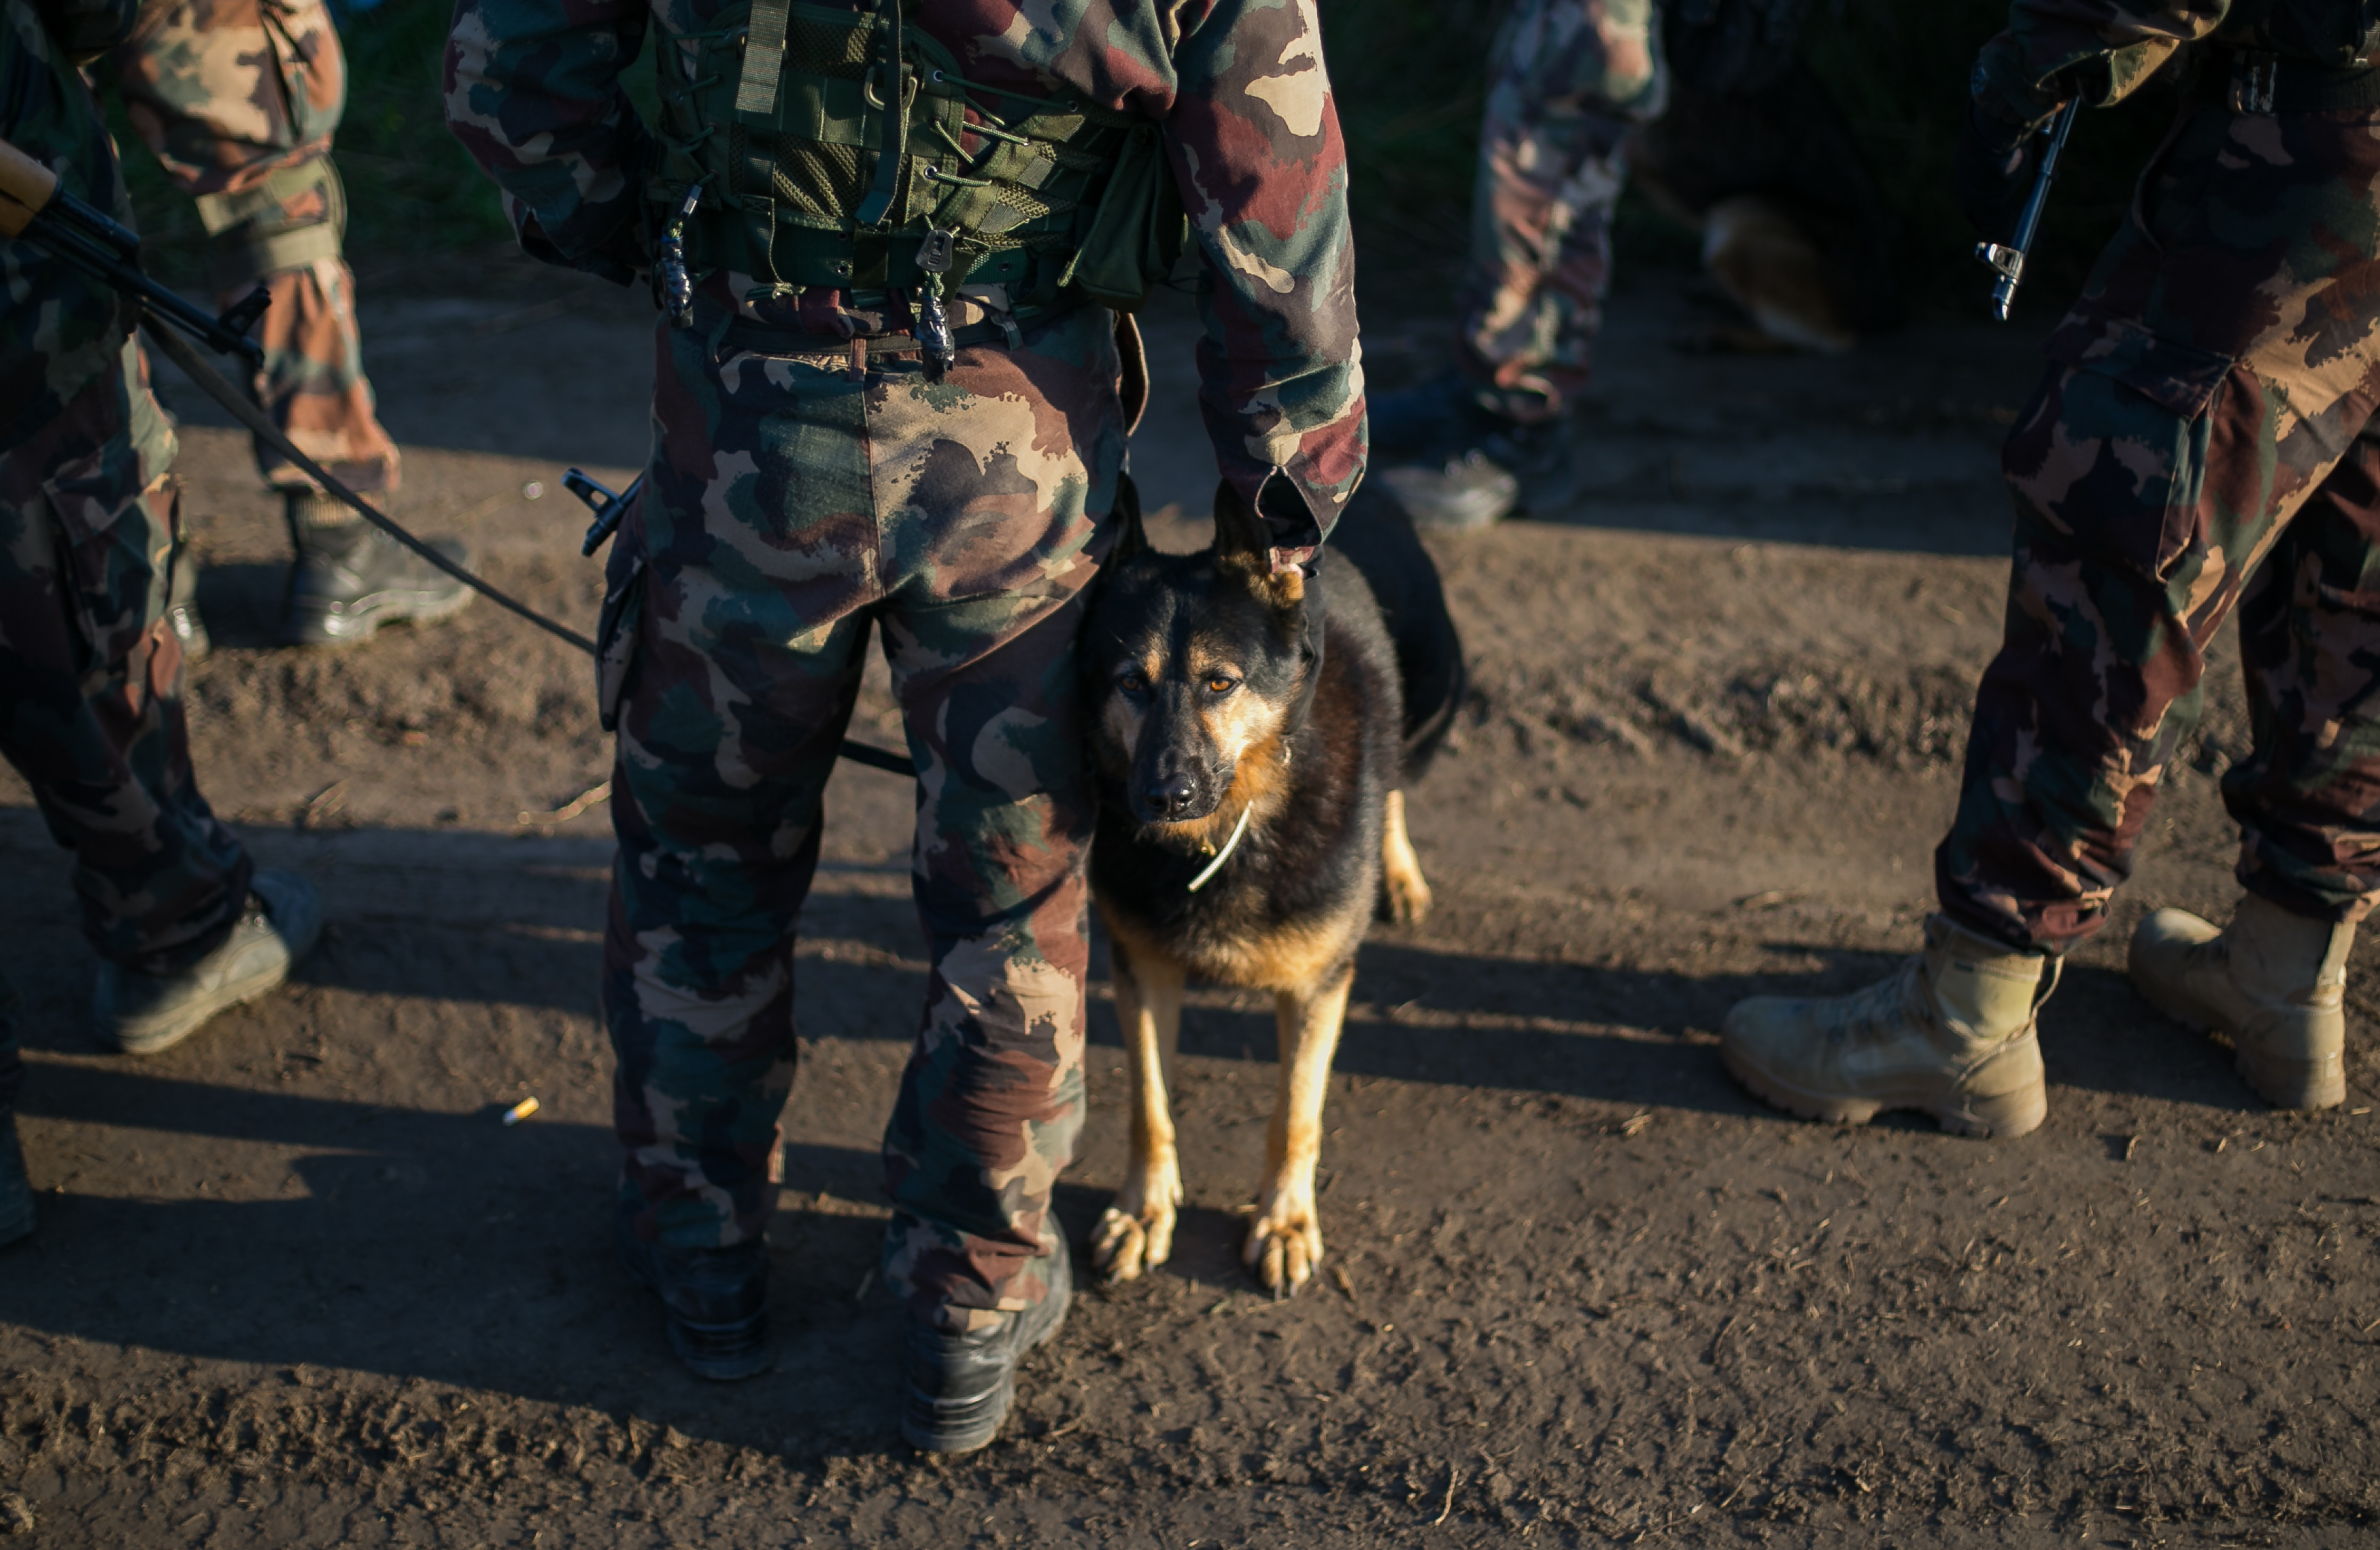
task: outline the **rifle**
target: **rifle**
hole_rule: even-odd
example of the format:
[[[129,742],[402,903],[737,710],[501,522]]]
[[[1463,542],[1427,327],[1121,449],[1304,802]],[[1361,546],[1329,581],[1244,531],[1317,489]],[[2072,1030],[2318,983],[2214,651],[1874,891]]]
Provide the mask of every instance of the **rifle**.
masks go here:
[[[1998,275],[1992,290],[1992,308],[1996,321],[2008,322],[2013,299],[2020,285],[2027,255],[2034,244],[2058,164],[2082,104],[2078,97],[2060,109],[2046,130],[2047,140],[2032,189],[2022,208],[2011,244],[1977,243],[1975,255]]]
[[[103,213],[62,189],[56,174],[6,140],[0,140],[0,238],[28,239],[122,292],[135,297],[151,318],[173,325],[217,352],[243,358],[252,370],[261,369],[262,346],[246,336],[270,303],[269,290],[262,285],[214,317],[147,276],[139,267],[140,238]]]
[[[27,239],[138,300],[153,343],[204,391],[252,433],[338,499],[408,550],[517,616],[592,655],[596,642],[495,588],[386,517],[296,446],[258,406],[221,375],[182,337],[157,325],[167,323],[194,341],[261,369],[262,346],[246,336],[269,304],[269,289],[261,285],[215,318],[147,276],[139,267],[139,237],[58,187],[57,176],[7,141],[0,139],[0,239]],[[631,507],[638,485],[617,497],[574,469],[572,491],[595,506],[597,494],[606,497],[583,551],[591,555]],[[846,738],[839,749],[844,759],[914,777],[916,765],[905,756]]]

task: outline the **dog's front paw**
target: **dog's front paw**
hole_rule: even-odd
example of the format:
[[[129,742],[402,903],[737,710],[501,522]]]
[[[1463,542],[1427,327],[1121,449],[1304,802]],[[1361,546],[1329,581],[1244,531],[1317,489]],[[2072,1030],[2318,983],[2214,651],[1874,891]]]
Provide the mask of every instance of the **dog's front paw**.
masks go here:
[[[1111,1205],[1104,1213],[1092,1239],[1093,1258],[1105,1281],[1126,1282],[1165,1263],[1170,1257],[1176,1214],[1172,1205],[1150,1205],[1133,1214]]]
[[[1169,1157],[1160,1157],[1137,1175],[1129,1176],[1105,1212],[1092,1238],[1093,1261],[1108,1282],[1126,1282],[1169,1260],[1182,1191],[1177,1168]]]
[[[1298,1291],[1318,1268],[1324,1251],[1318,1213],[1310,1200],[1295,1201],[1283,1198],[1261,1212],[1251,1227],[1244,1250],[1244,1260],[1266,1288],[1278,1298]]]

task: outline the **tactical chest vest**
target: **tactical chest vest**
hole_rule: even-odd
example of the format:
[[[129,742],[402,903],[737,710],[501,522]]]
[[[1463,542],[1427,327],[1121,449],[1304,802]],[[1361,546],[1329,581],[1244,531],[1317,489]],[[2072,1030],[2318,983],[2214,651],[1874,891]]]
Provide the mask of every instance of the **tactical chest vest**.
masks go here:
[[[965,81],[950,51],[902,18],[899,0],[882,0],[872,13],[781,0],[750,0],[722,11],[710,31],[659,42],[662,158],[646,190],[657,230],[690,188],[700,185],[701,201],[685,233],[690,268],[748,273],[766,295],[816,287],[917,287],[939,297],[962,285],[1005,284],[1018,311],[1046,311],[1087,299],[1129,311],[1169,273],[1187,231],[1156,123],[1062,94],[1037,98]],[[966,122],[967,92],[976,94],[976,122]]]

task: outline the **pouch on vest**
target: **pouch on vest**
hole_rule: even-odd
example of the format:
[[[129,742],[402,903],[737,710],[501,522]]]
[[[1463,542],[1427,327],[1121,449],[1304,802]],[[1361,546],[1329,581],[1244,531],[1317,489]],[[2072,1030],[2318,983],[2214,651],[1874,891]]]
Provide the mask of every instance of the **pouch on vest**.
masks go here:
[[[748,274],[761,289],[922,287],[945,295],[962,285],[1004,284],[1018,312],[1050,311],[1090,299],[1135,308],[1178,257],[1185,226],[1154,123],[1060,93],[1032,97],[965,81],[951,52],[901,16],[897,0],[881,0],[869,11],[838,10],[795,0],[760,0],[722,9],[710,29],[657,51],[663,109],[655,127],[665,152],[646,193],[656,208],[674,207],[690,186],[701,185],[700,207],[686,229],[691,267]]]
[[[1083,245],[1073,264],[1071,279],[1100,303],[1121,312],[1135,311],[1168,276],[1188,244],[1186,214],[1157,126],[1147,123],[1129,131]]]

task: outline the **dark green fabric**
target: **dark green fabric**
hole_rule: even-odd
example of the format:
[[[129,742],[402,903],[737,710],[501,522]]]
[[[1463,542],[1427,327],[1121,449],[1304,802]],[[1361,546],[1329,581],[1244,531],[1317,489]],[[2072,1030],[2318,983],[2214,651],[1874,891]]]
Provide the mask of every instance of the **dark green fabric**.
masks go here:
[[[1138,306],[1187,245],[1186,223],[1155,123],[1061,95],[1042,100],[978,92],[997,107],[967,122],[965,81],[951,53],[914,26],[897,25],[894,5],[872,13],[783,4],[781,63],[769,87],[766,62],[780,0],[763,0],[762,12],[734,6],[699,40],[690,72],[679,49],[659,50],[663,155],[646,193],[656,209],[673,206],[697,182],[703,201],[688,231],[689,260],[697,269],[748,273],[759,287],[787,290],[937,285],[917,268],[917,252],[931,230],[955,234],[953,262],[937,287],[1004,283],[1019,310],[1046,309],[1090,299],[1124,311]]]

